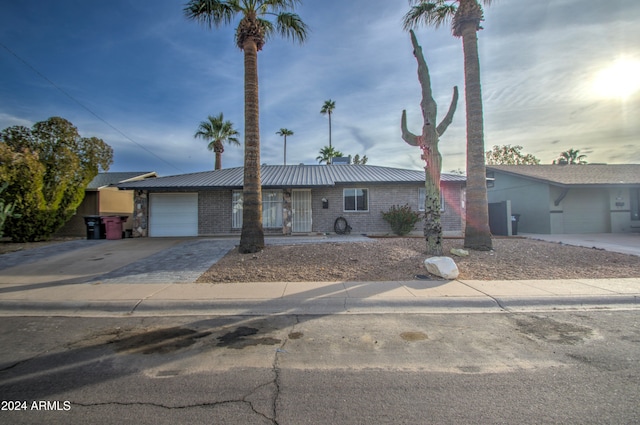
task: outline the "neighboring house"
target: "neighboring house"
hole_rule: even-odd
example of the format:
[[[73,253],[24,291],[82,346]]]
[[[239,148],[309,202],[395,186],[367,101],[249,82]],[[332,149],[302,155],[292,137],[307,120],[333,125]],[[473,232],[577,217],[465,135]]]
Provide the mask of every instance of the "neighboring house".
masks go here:
[[[108,172],[106,173],[99,173],[89,184],[85,190],[85,196],[73,217],[55,234],[58,236],[86,236],[87,232],[83,216],[98,215],[102,216],[117,215],[126,215],[130,217],[124,225],[124,230],[128,230],[132,229],[131,220],[133,213],[133,192],[119,190],[117,184],[131,181],[135,181],[157,177],[156,172]]]
[[[586,165],[487,165],[488,191],[489,204],[510,200],[512,214],[520,214],[517,231],[525,233],[554,234],[589,233],[615,233],[640,231],[640,164],[617,165],[590,164]]]
[[[425,172],[365,165],[300,165],[287,166],[261,166],[263,213],[263,226],[266,234],[333,233],[336,219],[343,216],[356,234],[386,234],[391,232],[390,226],[383,220],[381,212],[386,211],[392,206],[408,204],[415,210],[424,210]],[[243,167],[164,177],[120,184],[120,189],[135,190],[135,213],[133,219],[133,237],[188,236],[202,236],[240,233],[242,225],[242,201]],[[465,176],[442,174],[442,192],[445,200],[442,218],[445,235],[462,235]],[[419,224],[416,229],[421,232]]]

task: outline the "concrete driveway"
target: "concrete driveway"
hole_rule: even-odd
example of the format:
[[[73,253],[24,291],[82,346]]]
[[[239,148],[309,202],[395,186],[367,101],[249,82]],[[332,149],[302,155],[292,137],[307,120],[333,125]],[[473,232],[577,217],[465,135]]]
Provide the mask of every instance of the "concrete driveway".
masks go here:
[[[53,283],[62,284],[91,282],[114,283],[139,283],[192,282],[236,245],[236,239],[161,238],[140,238],[136,239],[106,240],[80,240],[61,243],[35,249],[0,255],[0,284],[42,284]]]
[[[559,234],[555,235],[535,234],[519,234],[528,238],[566,244],[576,246],[601,249],[608,251],[634,255],[640,256],[640,233],[601,233],[599,234]]]
[[[0,255],[0,284],[36,285],[86,283],[184,283],[193,282],[239,243],[239,237],[219,237],[215,238],[135,238],[116,240],[77,240],[50,245],[34,249]],[[374,240],[359,236],[323,236],[301,237],[265,237],[266,244],[271,245],[334,242],[360,242]]]

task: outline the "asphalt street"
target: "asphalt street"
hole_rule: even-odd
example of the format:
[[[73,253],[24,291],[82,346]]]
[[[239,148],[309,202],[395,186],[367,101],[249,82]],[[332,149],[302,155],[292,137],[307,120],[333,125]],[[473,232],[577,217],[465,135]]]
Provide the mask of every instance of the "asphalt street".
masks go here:
[[[488,423],[549,424],[628,424],[640,422],[640,319],[635,311],[577,311],[552,313],[525,313],[341,315],[107,318],[5,317],[0,322],[0,366],[1,422],[15,424],[135,423],[140,424],[212,423],[273,424],[399,424]]]
[[[142,424],[208,423],[277,424],[379,424],[418,423],[619,424],[640,423],[640,276],[623,279],[581,279],[541,281],[283,282],[207,285],[193,283],[197,276],[236,244],[235,239],[163,238],[156,240],[78,241],[0,256],[0,423],[21,424],[131,423]],[[353,237],[343,239],[323,238],[274,238],[270,243],[354,242]]]

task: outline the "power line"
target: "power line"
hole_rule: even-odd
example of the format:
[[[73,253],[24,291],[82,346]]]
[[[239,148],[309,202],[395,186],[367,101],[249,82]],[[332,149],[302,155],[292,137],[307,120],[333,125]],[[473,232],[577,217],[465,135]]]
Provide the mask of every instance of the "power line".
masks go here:
[[[54,82],[48,78],[37,69],[0,41],[0,46],[1,46],[17,59],[29,68],[35,73],[67,97],[96,118],[121,135],[127,140],[133,143],[140,148],[144,150],[161,161],[182,173],[186,173],[184,171],[162,158],[149,149],[134,140],[126,134],[110,123],[82,103],[59,86]]]

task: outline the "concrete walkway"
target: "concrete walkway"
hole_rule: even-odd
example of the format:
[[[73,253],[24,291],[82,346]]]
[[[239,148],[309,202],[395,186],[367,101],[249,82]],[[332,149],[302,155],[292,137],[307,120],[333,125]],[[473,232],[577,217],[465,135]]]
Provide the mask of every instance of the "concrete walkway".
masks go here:
[[[245,315],[286,314],[303,315],[383,313],[438,313],[544,311],[563,309],[640,309],[640,277],[624,279],[521,280],[517,281],[425,280],[381,282],[289,282],[210,284],[193,283],[197,277],[237,244],[237,238],[160,238],[156,239],[126,239],[118,241],[75,241],[58,245],[0,256],[0,315],[120,316],[125,315]],[[322,238],[268,238],[267,243],[305,243],[375,241],[370,239],[354,237]]]
[[[522,236],[532,239],[590,248],[602,249],[608,251],[640,256],[640,233],[602,233],[598,234],[558,234],[554,235],[536,234],[519,234]]]

